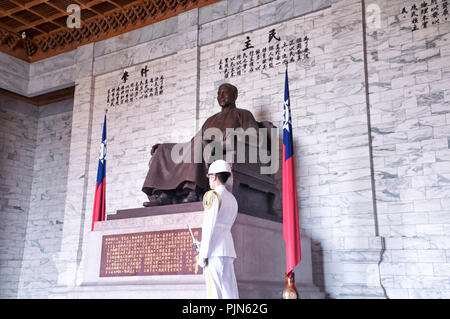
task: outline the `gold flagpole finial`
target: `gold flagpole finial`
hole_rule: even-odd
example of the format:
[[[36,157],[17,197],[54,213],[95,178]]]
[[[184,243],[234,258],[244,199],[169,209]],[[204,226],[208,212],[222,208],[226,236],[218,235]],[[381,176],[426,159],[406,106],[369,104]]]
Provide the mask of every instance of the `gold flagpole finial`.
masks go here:
[[[107,114],[108,110],[108,108],[105,108],[105,114]]]
[[[285,59],[284,63],[287,68],[288,66],[288,61],[286,60]]]
[[[292,271],[289,273],[285,274],[285,277],[286,285],[282,293],[282,299],[299,299],[299,295],[297,290],[295,286],[295,277],[293,272]]]

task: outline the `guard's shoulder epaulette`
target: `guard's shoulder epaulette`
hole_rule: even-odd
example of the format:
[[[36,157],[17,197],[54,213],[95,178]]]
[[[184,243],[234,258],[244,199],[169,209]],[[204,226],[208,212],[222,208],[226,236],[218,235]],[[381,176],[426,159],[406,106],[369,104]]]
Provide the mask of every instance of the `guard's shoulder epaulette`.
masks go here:
[[[204,209],[208,209],[211,208],[212,204],[213,204],[214,196],[215,195],[219,201],[219,210],[221,206],[221,199],[219,195],[216,191],[212,190],[211,190],[207,192],[206,192],[203,197],[203,205]]]

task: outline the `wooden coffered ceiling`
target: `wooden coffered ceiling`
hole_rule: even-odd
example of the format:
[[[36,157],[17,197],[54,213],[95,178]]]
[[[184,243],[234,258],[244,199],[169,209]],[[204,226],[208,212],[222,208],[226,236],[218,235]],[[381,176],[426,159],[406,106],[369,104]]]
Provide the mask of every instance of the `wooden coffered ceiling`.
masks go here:
[[[0,50],[8,54],[29,62],[33,62],[65,52],[73,50],[81,45],[106,39],[177,15],[183,12],[211,4],[220,0],[44,0],[40,1],[34,0],[0,0]],[[80,6],[81,28],[68,28],[67,19],[72,12],[65,11],[72,3]]]

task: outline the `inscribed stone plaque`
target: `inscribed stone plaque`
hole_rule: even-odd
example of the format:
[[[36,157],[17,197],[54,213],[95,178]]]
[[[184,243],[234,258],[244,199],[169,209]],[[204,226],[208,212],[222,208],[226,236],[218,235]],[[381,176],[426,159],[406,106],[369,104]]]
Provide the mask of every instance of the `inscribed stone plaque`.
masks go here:
[[[102,248],[100,268],[100,277],[129,276],[170,275],[189,274],[202,274],[202,268],[197,265],[197,254],[193,248],[192,239],[187,229],[172,230],[108,235],[104,235],[102,239]],[[201,238],[201,228],[197,228],[192,230],[195,237],[199,242]]]

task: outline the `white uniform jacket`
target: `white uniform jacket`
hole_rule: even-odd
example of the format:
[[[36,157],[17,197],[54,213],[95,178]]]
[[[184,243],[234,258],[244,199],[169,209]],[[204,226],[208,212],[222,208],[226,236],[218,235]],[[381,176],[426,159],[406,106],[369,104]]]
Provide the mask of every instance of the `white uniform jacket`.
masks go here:
[[[233,240],[231,232],[231,229],[238,213],[238,205],[234,196],[222,185],[220,185],[215,190],[207,192],[204,197],[203,203],[205,208],[202,229],[202,237],[199,256],[199,264],[201,264],[204,259],[214,256],[223,256],[236,258],[236,254]]]

